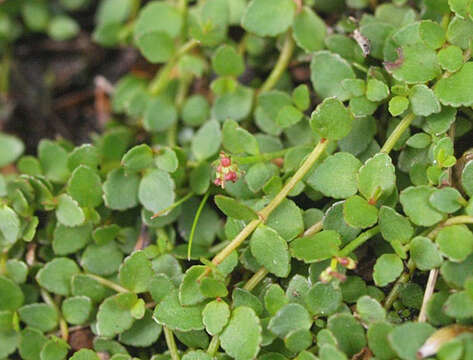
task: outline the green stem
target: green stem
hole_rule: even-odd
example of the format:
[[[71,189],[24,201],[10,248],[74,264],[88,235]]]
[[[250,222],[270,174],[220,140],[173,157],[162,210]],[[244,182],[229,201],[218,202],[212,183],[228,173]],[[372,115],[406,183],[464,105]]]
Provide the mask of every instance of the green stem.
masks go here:
[[[192,244],[195,232],[201,213],[208,198],[210,194],[209,190],[204,196],[197,210],[191,229],[188,246],[188,251],[187,256],[189,261],[191,257],[191,252]]]
[[[114,282],[99,276],[90,273],[86,273],[85,275],[95,280],[101,284],[117,292],[122,293],[127,293],[130,291],[129,290],[119,285]]]
[[[216,353],[217,352],[220,345],[220,340],[218,335],[214,335],[212,338],[207,350],[207,352],[212,358],[215,357]]]
[[[339,253],[339,257],[343,257],[347,256],[352,253],[352,252],[371,238],[380,232],[380,230],[379,226],[375,226],[361,234],[355,239],[348,244],[342,249],[341,249]]]
[[[462,215],[450,218],[436,226],[437,227],[426,236],[433,240],[443,228],[448,226],[460,224],[466,224],[468,223],[473,224],[473,216],[463,215]]]
[[[170,330],[167,326],[163,326],[163,329],[167,346],[169,350],[170,354],[172,360],[179,360],[179,356],[178,351],[174,337],[172,330]]]
[[[185,54],[197,46],[200,43],[196,40],[192,39],[183,45],[174,55],[159,71],[151,82],[149,86],[149,92],[154,96],[159,95],[167,86],[170,80],[171,76],[172,70],[177,63],[181,56]]]
[[[6,272],[7,252],[3,252],[1,253],[0,254],[0,275],[4,275]]]
[[[46,290],[42,288],[40,291],[42,297],[45,303],[53,307],[58,315],[59,323],[60,330],[62,339],[67,342],[68,341],[69,333],[69,329],[67,323],[64,318],[58,306],[51,296]]]
[[[268,271],[263,267],[261,267],[257,272],[253,274],[253,275],[246,283],[243,287],[243,289],[250,291],[252,291],[258,284],[261,281],[265,278],[268,273]]]
[[[322,230],[323,226],[323,220],[321,220],[310,227],[306,230],[304,232],[302,235],[302,237],[307,237],[315,234]]]
[[[328,140],[322,139],[315,147],[299,169],[264,209],[259,212],[259,218],[251,221],[245,227],[228,245],[215,256],[212,261],[215,265],[219,264],[245,241],[246,238],[255,230],[257,226],[264,222],[271,213],[286,197],[298,182],[302,180],[307,173],[324,152],[329,142]],[[210,271],[208,267],[203,276],[207,275]]]
[[[283,157],[286,153],[292,149],[293,148],[288,148],[286,149],[269,153],[264,153],[256,155],[251,156],[239,157],[233,157],[233,160],[237,163],[241,165],[251,164],[268,161],[278,158]]]
[[[272,71],[257,93],[265,92],[271,90],[276,84],[288,66],[291,58],[293,54],[295,48],[295,44],[293,39],[291,31],[288,31],[286,35],[285,41],[277,62]]]
[[[404,117],[394,130],[386,141],[382,148],[379,152],[383,152],[387,154],[391,151],[399,139],[402,135],[407,129],[410,125],[413,120],[414,120],[415,116],[413,113],[410,113]]]
[[[191,197],[195,195],[195,193],[191,192],[189,193],[177,201],[175,202],[170,206],[154,214],[151,218],[152,219],[154,219],[165,214],[170,211],[179,206],[183,203],[190,199]]]
[[[384,307],[387,311],[388,310],[390,309],[392,305],[399,295],[400,290],[403,284],[407,283],[410,279],[415,269],[415,265],[411,258],[409,260],[407,265],[408,269],[408,272],[403,273],[398,279],[388,295],[385,300]]]

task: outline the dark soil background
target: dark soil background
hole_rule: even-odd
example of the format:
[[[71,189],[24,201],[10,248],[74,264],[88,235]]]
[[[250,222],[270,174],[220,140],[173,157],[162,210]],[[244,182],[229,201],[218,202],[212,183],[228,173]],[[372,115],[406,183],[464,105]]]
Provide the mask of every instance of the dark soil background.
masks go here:
[[[101,129],[98,113],[102,107],[107,107],[107,97],[101,96],[103,90],[95,85],[100,75],[113,84],[124,74],[137,69],[141,64],[145,66],[136,50],[131,48],[115,49],[105,49],[92,42],[92,38],[97,2],[85,11],[72,14],[81,26],[81,34],[72,41],[56,42],[41,34],[26,34],[12,48],[9,94],[1,99],[0,109],[0,130],[18,135],[25,143],[27,153],[35,153],[38,142],[43,138],[63,138],[79,144],[90,140],[90,134]]]

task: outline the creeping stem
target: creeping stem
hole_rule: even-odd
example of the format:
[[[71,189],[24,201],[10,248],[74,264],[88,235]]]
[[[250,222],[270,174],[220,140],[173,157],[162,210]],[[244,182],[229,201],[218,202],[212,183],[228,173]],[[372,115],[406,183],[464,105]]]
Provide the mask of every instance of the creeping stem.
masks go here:
[[[265,222],[268,217],[272,212],[286,197],[294,187],[307,173],[324,152],[329,142],[328,140],[322,139],[315,147],[298,170],[266,207],[259,212],[259,218],[254,220],[247,224],[243,230],[223,249],[213,258],[212,262],[216,265],[220,264],[233,250],[237,249],[256,228],[260,224]],[[208,267],[203,276],[207,275],[211,271]]]
[[[62,339],[67,342],[68,341],[69,333],[69,329],[67,323],[64,318],[58,306],[51,296],[45,289],[41,289],[40,292],[44,302],[54,308],[57,314],[58,314],[60,331]]]
[[[196,40],[192,39],[186,43],[181,46],[181,47],[172,57],[160,70],[155,77],[151,82],[149,86],[149,92],[153,95],[157,95],[161,93],[167,86],[171,78],[172,71],[175,66],[182,55],[186,54],[198,45],[200,43]]]
[[[170,330],[167,326],[163,326],[163,330],[165,337],[166,343],[169,350],[170,354],[172,360],[180,360],[177,347],[172,330]]]
[[[380,151],[381,152],[388,154],[393,148],[399,139],[402,135],[408,128],[416,116],[412,113],[410,113],[404,117],[388,138]]]
[[[286,36],[284,44],[277,62],[272,71],[266,80],[258,91],[260,93],[268,91],[272,89],[276,84],[286,69],[294,52],[295,46],[291,31],[286,32]]]
[[[340,251],[338,256],[343,257],[347,256],[371,238],[380,232],[380,230],[379,226],[375,226],[359,235],[359,236],[348,244],[342,249]]]

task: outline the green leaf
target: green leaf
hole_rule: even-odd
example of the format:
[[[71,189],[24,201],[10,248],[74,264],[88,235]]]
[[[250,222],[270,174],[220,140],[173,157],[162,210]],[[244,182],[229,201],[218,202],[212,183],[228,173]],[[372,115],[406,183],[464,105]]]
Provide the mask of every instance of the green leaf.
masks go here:
[[[40,360],[61,360],[66,359],[68,353],[70,349],[70,347],[68,343],[62,339],[57,338],[53,336],[44,346],[41,351],[40,356]]]
[[[175,186],[174,181],[168,173],[159,169],[153,169],[146,174],[142,179],[139,186],[138,195],[141,204],[148,210],[154,213],[156,213],[167,208],[173,204],[175,199],[175,191],[174,193]]]
[[[169,37],[173,38],[177,36],[181,33],[182,25],[182,16],[177,8],[168,3],[158,2],[150,2],[140,10],[134,26],[134,35],[136,37],[142,34],[154,31],[160,31],[166,33]]]
[[[453,12],[457,15],[462,18],[468,17],[470,10],[471,3],[467,0],[448,0],[448,5]]]
[[[378,209],[374,206],[368,203],[369,202],[357,195],[356,195],[349,198],[345,201],[343,210],[344,214],[345,221],[351,226],[358,228],[366,228],[371,226],[375,224],[378,220]]]
[[[438,49],[442,47],[445,42],[446,38],[445,30],[441,25],[436,22],[428,20],[423,20],[420,24],[419,29],[419,33],[420,37],[424,42],[427,45],[433,49]]]
[[[40,352],[44,345],[47,341],[47,337],[43,335],[41,331],[33,328],[28,327],[21,331],[20,336],[21,336],[19,346],[19,353],[22,359],[27,360],[40,360]]]
[[[473,251],[473,233],[464,225],[452,225],[441,229],[436,238],[436,241],[439,246],[440,251],[452,261],[460,262],[465,260]]]
[[[11,280],[1,275],[0,276],[0,311],[6,311],[4,310],[14,311],[22,305],[24,301],[24,296],[22,291],[18,285]]]
[[[283,289],[279,285],[275,284],[271,284],[266,290],[264,294],[264,304],[266,309],[271,316],[275,315],[282,307],[288,303],[288,299],[285,294]]]
[[[245,67],[242,56],[236,52],[236,50],[231,46],[225,45],[221,45],[216,51],[212,59],[212,67],[216,73],[221,76],[237,76],[241,75],[245,71]]]
[[[287,277],[290,270],[290,257],[286,240],[285,240],[274,230],[264,225],[260,225],[255,231],[250,240],[250,244],[251,252],[258,262],[270,272],[279,277]]]
[[[311,80],[316,93],[322,98],[335,97],[341,101],[348,100],[350,96],[349,92],[343,88],[342,81],[346,79],[355,79],[355,74],[351,66],[347,61],[337,54],[332,53],[324,50],[315,53],[312,58],[310,67],[311,73]]]
[[[20,234],[20,221],[17,214],[9,207],[1,204],[0,209],[0,247],[8,248],[14,244],[18,238]]]
[[[314,172],[307,180],[307,183],[316,190],[321,192],[326,196],[338,199],[348,198],[357,192],[357,175],[358,171],[361,166],[361,162],[351,154],[340,152],[333,155],[329,156]],[[337,174],[337,181],[333,181],[334,174]]]
[[[379,80],[375,79],[370,79],[367,81],[366,90],[366,95],[367,99],[374,102],[381,101],[388,97],[389,93],[389,89],[387,85],[383,82]]]
[[[56,143],[49,140],[41,140],[38,146],[38,156],[43,172],[48,179],[54,182],[59,183],[65,183],[65,182],[69,176],[69,171],[67,163],[68,161],[68,155],[66,150],[62,147]]]
[[[256,139],[253,135],[243,128],[238,126],[238,124],[233,120],[229,119],[224,122],[222,133],[222,143],[225,149],[233,153],[241,153],[246,152],[254,155],[259,153],[259,147],[258,143]]]
[[[143,251],[136,251],[126,258],[120,267],[119,276],[120,283],[134,293],[139,293],[147,291],[149,283],[154,274],[150,262]]]
[[[326,283],[316,282],[305,295],[304,299],[308,309],[314,316],[329,316],[336,312],[342,303],[342,293],[339,287],[332,283]]]
[[[421,43],[417,43],[410,45],[406,45],[402,47],[400,61],[401,65],[385,65],[392,74],[395,79],[400,81],[404,81],[410,84],[420,83],[424,83],[434,79],[440,74],[440,67],[438,63],[436,51]]]
[[[436,189],[431,195],[429,199],[431,205],[436,209],[443,212],[448,213],[453,213],[459,210],[462,206],[462,202],[465,201],[461,195],[459,191],[454,188],[450,187],[446,187],[441,189]]]
[[[293,102],[297,107],[299,110],[304,111],[308,109],[310,105],[310,95],[308,86],[304,84],[301,84],[294,89],[292,93],[292,98]]]
[[[22,261],[20,261],[15,259],[11,259],[6,262],[5,268],[6,272],[6,275],[16,283],[21,284],[25,282],[27,278],[28,272],[28,266]]]
[[[36,279],[40,285],[49,291],[59,295],[66,296],[70,294],[70,287],[71,279],[74,275],[78,274],[80,270],[76,263],[72,260],[67,258],[55,258],[44,266],[36,275]]]
[[[253,89],[241,85],[237,85],[236,89],[232,92],[221,95],[216,98],[212,109],[212,116],[217,120],[224,121],[230,118],[236,121],[239,121],[245,119],[251,111],[253,102],[254,94]]]
[[[78,203],[67,194],[63,194],[58,197],[58,204],[57,208],[56,213],[57,218],[60,223],[66,226],[73,227],[83,224],[85,220],[85,216],[83,210],[80,208]]]
[[[0,168],[12,163],[20,157],[24,151],[24,146],[23,142],[16,137],[2,133],[0,133]]]
[[[382,254],[377,260],[374,269],[373,278],[377,286],[383,287],[387,285],[395,280],[400,276],[402,272],[404,267],[401,259],[397,255],[393,254]]]
[[[259,36],[276,36],[286,31],[292,24],[296,8],[296,6],[292,0],[252,0],[248,6],[242,20],[242,25],[244,29]]]
[[[80,30],[79,26],[75,20],[67,16],[63,15],[58,15],[53,17],[49,23],[47,31],[48,35],[55,41],[63,41],[71,39],[77,35]]]
[[[133,173],[127,174],[123,168],[119,168],[111,171],[107,176],[107,178],[103,185],[104,199],[106,206],[114,210],[125,210],[134,207],[138,205],[138,191],[140,183],[140,177],[136,174]]]
[[[440,79],[434,87],[434,91],[435,95],[443,105],[449,105],[454,107],[467,106],[473,106],[473,62],[467,62],[460,70],[449,77]]]
[[[189,268],[186,272],[179,288],[179,299],[180,303],[184,306],[195,305],[202,302],[205,298],[200,289],[200,282],[199,278],[205,271],[207,267],[200,265],[196,265]]]
[[[208,298],[222,298],[227,296],[228,295],[228,291],[224,282],[220,280],[207,277],[207,278],[202,279],[202,280],[200,284],[200,289],[204,296]]]
[[[84,349],[84,348],[74,353],[74,355],[69,359],[72,360],[100,360],[99,356],[93,351],[89,349]]]
[[[206,331],[211,335],[216,335],[220,333],[227,324],[229,320],[230,316],[230,308],[227,303],[221,300],[214,300],[206,305],[202,312],[203,322],[205,326]]]
[[[441,67],[446,70],[453,73],[459,70],[464,64],[463,53],[462,49],[460,47],[453,45],[448,46],[442,49],[438,52],[438,60]]]
[[[222,140],[222,136],[219,123],[214,120],[210,120],[201,127],[197,132],[192,140],[191,148],[194,155],[198,160],[204,160],[210,158],[218,152]],[[210,138],[213,141],[209,141]]]
[[[297,108],[291,105],[287,105],[289,106],[285,106],[280,110],[276,119],[276,123],[282,128],[284,129],[293,126],[299,122],[304,116],[304,114]]]
[[[268,329],[273,333],[282,338],[286,337],[289,333],[293,331],[302,329],[309,330],[312,324],[312,319],[309,313],[302,305],[294,303],[290,303],[282,307],[271,319],[268,325]]]
[[[462,171],[461,176],[461,180],[462,186],[464,190],[468,195],[468,196],[473,197],[473,161],[468,161],[465,165]]]
[[[127,171],[140,171],[150,166],[153,161],[153,153],[150,147],[146,144],[142,144],[134,147],[129,150],[123,157],[121,162],[124,167]]]
[[[389,333],[388,337],[390,345],[400,358],[404,360],[414,360],[418,359],[417,352],[427,339],[435,330],[433,327],[425,323],[419,323],[407,322],[399,326]]]
[[[210,185],[211,173],[211,167],[206,161],[202,162],[195,168],[191,171],[189,181],[190,179],[190,185],[192,190],[198,195],[202,195],[206,193]]]
[[[135,320],[132,315],[132,309],[137,301],[137,297],[135,294],[127,293],[121,293],[107,298],[99,307],[97,315],[97,331],[100,336],[112,337],[130,328]]]
[[[90,298],[83,296],[76,296],[74,297],[70,297],[66,299],[62,302],[61,311],[66,321],[70,324],[77,325],[81,325],[87,322],[91,315],[93,310],[93,304]]]
[[[459,46],[463,49],[468,49],[469,45],[472,38],[473,22],[470,18],[464,19],[459,18],[461,17],[455,16],[449,23],[447,31],[447,40],[453,45]]]
[[[82,255],[81,264],[84,268],[86,270],[95,274],[107,276],[117,272],[123,260],[123,253],[119,249],[116,242],[112,241],[103,245],[89,244]]]
[[[333,140],[338,140],[348,135],[352,128],[353,116],[349,110],[344,106],[342,102],[336,99],[330,98],[324,100],[321,104],[317,106],[316,110],[312,113],[310,121],[311,126],[314,132],[324,139]]]
[[[338,253],[341,242],[340,236],[336,231],[330,230],[324,230],[324,231],[308,236],[298,238],[291,242],[290,247],[292,256],[307,263],[318,262],[330,258]]]
[[[371,297],[367,296],[361,296],[357,301],[356,305],[357,311],[360,316],[362,321],[367,324],[383,321],[386,316],[386,310],[382,307],[380,303]]]
[[[416,265],[417,268],[421,270],[430,270],[439,267],[443,263],[442,257],[439,252],[436,245],[429,239],[421,236],[416,236],[410,244],[410,252],[412,259]]]
[[[298,46],[305,50],[307,52],[311,52],[321,50],[324,48],[324,40],[326,36],[327,30],[325,23],[310,7],[303,7],[301,11],[295,17],[293,25],[293,36]]]
[[[262,330],[259,319],[256,315],[253,310],[247,307],[242,306],[234,309],[229,322],[226,328],[220,336],[221,344],[222,347],[229,356],[238,360],[249,360],[255,358],[259,351],[262,338]]]
[[[401,244],[405,244],[411,239],[414,234],[414,228],[410,223],[408,219],[401,215],[391,208],[386,206],[382,206],[379,212],[379,223],[381,232],[383,236],[387,241],[392,242],[400,242]]]
[[[473,317],[473,298],[465,291],[460,291],[449,296],[443,307],[444,311],[446,315],[458,319],[465,319]]]
[[[184,123],[190,126],[199,126],[209,119],[210,111],[210,107],[208,101],[202,95],[196,94],[188,97],[185,102],[183,106],[181,116]]]
[[[429,202],[429,198],[435,190],[431,187],[425,186],[419,186],[415,187],[409,187],[401,192],[400,197],[400,201],[406,214],[414,224],[421,226],[431,226],[437,223],[443,219],[443,214],[431,206]]]
[[[398,116],[404,113],[407,109],[409,105],[409,101],[406,97],[402,96],[394,96],[389,102],[389,112],[390,112],[392,116]]]
[[[18,313],[21,320],[29,326],[45,332],[52,330],[57,327],[58,323],[58,315],[56,310],[51,306],[44,303],[35,303],[31,304],[25,305],[18,310]]]
[[[177,110],[173,103],[166,97],[162,96],[158,96],[151,99],[147,104],[144,113],[143,125],[146,130],[150,132],[160,132],[165,131],[172,127],[176,122],[178,117]]]
[[[224,214],[228,216],[239,220],[250,221],[258,218],[257,213],[252,209],[232,198],[222,195],[218,195],[213,198],[217,206]]]
[[[204,329],[204,325],[202,321],[202,315],[203,305],[195,306],[182,306],[179,302],[178,296],[176,291],[174,291],[167,296],[156,306],[153,317],[159,324],[164,325],[173,330],[187,331]]]
[[[175,47],[173,39],[164,31],[150,31],[141,34],[136,37],[136,42],[139,49],[142,55],[151,63],[163,63],[170,60],[173,55],[175,51]]]
[[[72,198],[78,202],[80,206],[94,208],[102,203],[102,185],[100,177],[95,171],[88,167],[81,164],[80,166],[76,167],[71,176],[68,183],[68,192]]]
[[[266,225],[275,230],[284,239],[289,242],[303,232],[304,228],[304,224],[301,209],[292,200],[284,199],[269,216],[266,221]]]
[[[393,330],[394,326],[390,323],[382,321],[384,322],[376,322],[370,325],[367,332],[368,344],[373,353],[382,360],[387,360],[395,358],[396,355],[393,351],[389,345],[388,338],[388,334]]]
[[[85,247],[91,239],[92,225],[91,223],[86,223],[83,225],[71,228],[58,223],[54,231],[53,235],[53,239],[52,246],[53,250],[56,255],[66,255],[74,253],[79,250]]]
[[[152,311],[147,310],[144,315],[142,319],[137,320],[133,323],[132,327],[126,330],[119,335],[119,339],[120,343],[131,346],[138,347],[148,347],[157,341],[161,333],[162,329],[160,325],[156,323],[152,317]]]
[[[428,116],[434,113],[438,113],[442,110],[440,104],[433,91],[424,85],[415,85],[411,90],[409,99],[412,107],[412,111],[415,115],[422,116]]]
[[[360,168],[358,176],[358,187],[361,194],[368,200],[372,199],[376,200],[383,194],[387,195],[391,194],[395,187],[396,176],[395,175],[395,169],[389,156],[389,155],[383,153],[379,153],[366,161],[364,165]]]
[[[332,315],[328,320],[327,327],[333,334],[337,340],[340,349],[350,357],[359,352],[366,344],[365,334],[362,325],[350,314],[344,313]]]

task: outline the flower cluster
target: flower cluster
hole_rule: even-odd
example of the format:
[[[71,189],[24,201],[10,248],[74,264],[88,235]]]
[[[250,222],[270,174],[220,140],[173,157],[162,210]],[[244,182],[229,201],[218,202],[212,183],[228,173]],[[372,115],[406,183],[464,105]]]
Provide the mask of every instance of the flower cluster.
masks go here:
[[[227,181],[236,182],[240,176],[237,164],[233,162],[229,155],[228,155],[222,151],[218,160],[214,163],[214,167],[216,167],[216,177],[214,181],[214,184],[221,187],[223,189],[225,188],[225,184]]]

